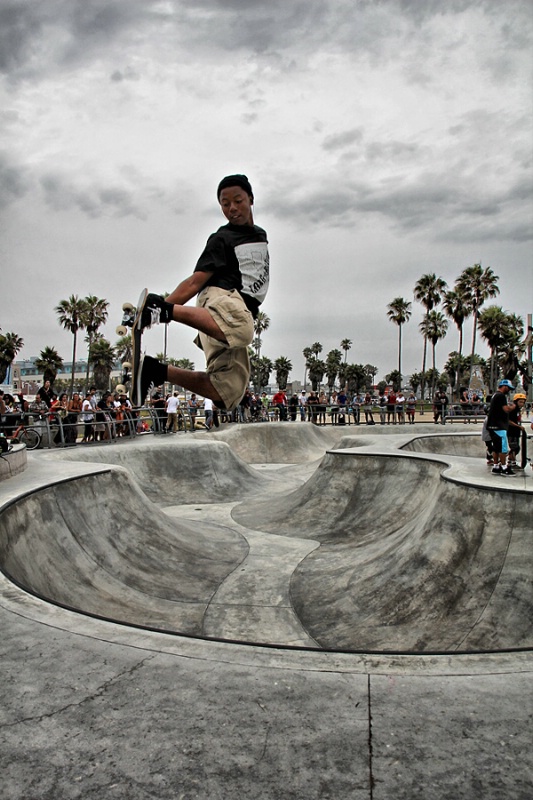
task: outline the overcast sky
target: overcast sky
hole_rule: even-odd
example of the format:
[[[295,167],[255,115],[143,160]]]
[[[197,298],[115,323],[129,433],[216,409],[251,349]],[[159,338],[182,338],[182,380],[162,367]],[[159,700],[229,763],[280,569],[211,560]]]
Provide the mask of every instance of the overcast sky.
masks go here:
[[[0,174],[1,255],[0,328],[20,334],[26,344],[19,358],[37,355],[44,346],[54,346],[70,361],[72,336],[59,327],[54,308],[62,298],[92,294],[109,300],[110,319],[103,332],[114,343],[123,300],[137,301],[140,290],[169,291],[191,273],[209,234],[225,222],[216,201],[216,185],[226,173],[247,173],[255,192],[255,221],[269,233],[272,285],[263,309],[272,321],[263,338],[263,356],[291,358],[293,379],[303,379],[303,348],[321,341],[324,355],[346,338],[353,340],[348,362],[376,364],[379,378],[397,367],[397,327],[387,319],[387,304],[399,295],[413,302],[413,316],[404,329],[403,373],[421,370],[423,307],[413,301],[413,287],[422,274],[433,272],[452,284],[463,269],[479,261],[500,276],[497,305],[523,316],[533,311],[532,230],[532,1],[528,0],[373,0],[0,0],[1,135]],[[204,363],[190,330],[174,324],[169,334],[169,355]],[[451,322],[449,334],[436,348],[439,369],[458,344],[457,328]],[[162,327],[146,334],[147,352],[163,351]],[[471,335],[471,322],[465,325],[465,350]]]

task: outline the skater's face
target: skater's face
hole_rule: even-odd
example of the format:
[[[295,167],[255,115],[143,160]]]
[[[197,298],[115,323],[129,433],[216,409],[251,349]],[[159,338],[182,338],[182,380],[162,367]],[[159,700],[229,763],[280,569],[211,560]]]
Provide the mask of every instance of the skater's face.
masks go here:
[[[231,186],[223,189],[220,194],[219,200],[223,214],[228,220],[232,224],[241,226],[246,225],[253,225],[253,216],[252,209],[253,201],[251,197],[247,194],[245,190],[238,186]]]

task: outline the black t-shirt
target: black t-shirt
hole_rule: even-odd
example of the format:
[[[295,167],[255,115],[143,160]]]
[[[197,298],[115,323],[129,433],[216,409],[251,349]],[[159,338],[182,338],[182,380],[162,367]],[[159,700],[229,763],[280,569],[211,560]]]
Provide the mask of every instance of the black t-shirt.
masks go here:
[[[505,393],[497,391],[491,399],[487,420],[487,430],[508,430],[509,424],[509,414],[502,408],[508,404],[508,399]]]
[[[267,293],[269,282],[269,257],[266,231],[257,226],[238,226],[228,223],[209,237],[205,248],[198,261],[194,271],[210,272],[214,273],[206,285],[231,290],[235,289],[239,291],[246,305],[255,317],[259,308]]]

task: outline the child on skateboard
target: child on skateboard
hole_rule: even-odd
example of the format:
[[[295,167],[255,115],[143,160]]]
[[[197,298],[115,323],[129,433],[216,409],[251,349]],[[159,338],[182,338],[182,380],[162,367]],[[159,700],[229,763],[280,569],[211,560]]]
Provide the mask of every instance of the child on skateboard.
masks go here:
[[[244,174],[226,176],[217,187],[217,198],[228,223],[210,236],[192,274],[180,283],[165,301],[160,295],[148,294],[140,313],[139,324],[142,330],[156,323],[180,322],[199,331],[195,342],[206,354],[206,372],[187,370],[163,363],[149,356],[142,356],[133,387],[134,405],[142,404],[151,385],[158,386],[168,381],[212,400],[217,408],[229,411],[237,407],[248,385],[250,374],[248,350],[254,335],[254,319],[267,293],[269,282],[269,258],[266,232],[253,223],[253,189]],[[197,294],[196,306],[185,305]]]

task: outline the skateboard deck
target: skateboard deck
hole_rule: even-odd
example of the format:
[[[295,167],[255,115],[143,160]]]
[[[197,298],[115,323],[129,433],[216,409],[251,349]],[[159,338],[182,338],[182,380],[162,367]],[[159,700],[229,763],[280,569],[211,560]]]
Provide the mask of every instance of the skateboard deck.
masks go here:
[[[525,469],[527,465],[528,460],[527,455],[527,444],[528,440],[526,430],[522,430],[520,436],[520,458],[521,460],[520,465],[521,469]]]
[[[131,402],[134,407],[142,406],[145,398],[140,397],[140,369],[142,365],[141,351],[142,341],[142,329],[140,326],[141,315],[146,301],[148,291],[145,287],[141,292],[136,308],[130,303],[123,304],[123,316],[122,323],[116,330],[117,334],[123,336],[127,334],[127,329],[131,327],[131,347],[132,359],[131,363],[125,362],[123,366],[126,372],[123,377],[125,384],[129,377],[130,388],[130,398]],[[128,376],[127,371],[128,369],[132,370]]]

